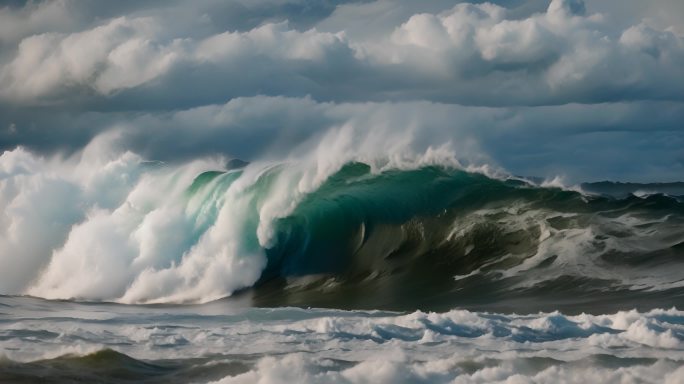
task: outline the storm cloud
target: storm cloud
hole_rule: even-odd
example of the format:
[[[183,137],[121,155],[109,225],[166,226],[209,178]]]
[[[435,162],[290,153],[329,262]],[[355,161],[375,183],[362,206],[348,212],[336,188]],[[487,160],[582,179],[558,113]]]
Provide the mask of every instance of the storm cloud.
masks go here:
[[[156,1],[103,3],[62,0],[41,2],[12,2],[0,10],[0,147],[7,151],[19,146],[47,156],[77,152],[99,135],[107,135],[118,149],[132,151],[150,160],[181,161],[217,154],[251,160],[285,158],[295,152],[313,150],[327,134],[345,129],[358,138],[381,135],[411,142],[407,147],[418,152],[449,143],[464,161],[488,163],[513,173],[546,177],[561,175],[575,181],[610,179],[645,181],[682,180],[684,156],[684,28],[679,19],[670,16],[683,8],[677,1],[661,0],[646,8],[641,2],[591,1],[573,0],[492,2],[426,1],[364,1],[346,2],[290,0],[168,2]]]

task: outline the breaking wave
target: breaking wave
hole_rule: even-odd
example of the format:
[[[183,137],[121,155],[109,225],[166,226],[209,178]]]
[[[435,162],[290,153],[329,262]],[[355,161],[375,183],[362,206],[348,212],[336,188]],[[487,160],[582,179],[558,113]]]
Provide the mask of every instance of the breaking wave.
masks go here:
[[[292,305],[333,306],[338,308],[445,309],[461,306],[478,309],[587,310],[599,304],[604,310],[626,306],[644,308],[681,304],[684,291],[684,205],[677,198],[655,193],[612,197],[537,185],[528,181],[469,170],[449,156],[434,150],[408,159],[345,159],[338,163],[288,161],[245,164],[214,159],[175,165],[147,162],[132,153],[104,155],[102,148],[87,149],[78,159],[43,159],[17,148],[0,156],[2,224],[0,262],[15,267],[0,270],[0,294],[29,294],[52,299],[77,299],[131,303],[205,302],[232,295],[249,295],[256,305]]]

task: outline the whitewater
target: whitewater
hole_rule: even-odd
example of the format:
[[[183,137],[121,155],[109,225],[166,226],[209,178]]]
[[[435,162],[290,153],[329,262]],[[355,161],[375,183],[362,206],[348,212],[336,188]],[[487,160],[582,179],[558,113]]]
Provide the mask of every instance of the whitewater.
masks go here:
[[[503,170],[460,158],[447,145],[414,152],[396,141],[378,157],[376,145],[359,146],[343,128],[303,155],[250,162],[215,157],[170,163],[151,161],[129,151],[117,150],[108,137],[99,137],[77,154],[46,157],[18,148],[0,155],[0,222],[0,326],[0,382],[200,382],[204,383],[365,382],[477,382],[488,383],[627,382],[678,383],[684,380],[684,290],[684,204],[676,186],[648,185],[626,192],[629,186],[609,183],[574,186],[510,175]]]
[[[380,382],[487,383],[572,383],[587,382],[628,383],[632,382],[679,383],[684,373],[682,335],[684,331],[684,312],[672,309],[645,312],[623,311],[610,315],[588,315],[566,316],[557,312],[526,315],[506,315],[455,310],[441,313],[412,312],[352,311],[288,308],[248,308],[224,301],[188,306],[135,306],[47,301],[36,299],[2,297],[1,301],[0,336],[6,351],[0,361],[0,381],[21,382],[40,379],[44,382],[152,382],[271,383],[376,383]]]

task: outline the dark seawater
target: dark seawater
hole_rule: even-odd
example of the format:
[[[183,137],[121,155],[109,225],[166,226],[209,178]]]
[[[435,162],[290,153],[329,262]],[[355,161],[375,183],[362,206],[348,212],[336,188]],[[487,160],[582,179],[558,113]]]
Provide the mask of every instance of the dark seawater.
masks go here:
[[[523,312],[550,311],[603,313],[628,308],[643,310],[684,305],[684,205],[679,198],[655,192],[645,195],[619,194],[602,184],[593,185],[592,194],[551,188],[542,188],[517,179],[499,180],[476,174],[436,167],[371,175],[367,166],[358,163],[348,165],[300,202],[292,214],[276,222],[277,240],[275,246],[267,249],[268,265],[256,285],[242,294],[250,297],[256,306],[308,306],[353,309],[428,310],[447,310],[455,307],[500,312],[518,311]]]
[[[211,362],[211,358],[204,358],[176,360],[142,361],[110,349],[104,349],[84,355],[64,355],[50,359],[43,359],[25,363],[10,361],[0,362],[0,381],[11,383],[32,383],[36,382],[51,383],[80,382],[105,383],[143,382],[148,383],[185,382],[218,379],[247,372],[254,359],[247,357],[238,357],[231,361],[213,364],[211,368],[207,369],[206,365]]]

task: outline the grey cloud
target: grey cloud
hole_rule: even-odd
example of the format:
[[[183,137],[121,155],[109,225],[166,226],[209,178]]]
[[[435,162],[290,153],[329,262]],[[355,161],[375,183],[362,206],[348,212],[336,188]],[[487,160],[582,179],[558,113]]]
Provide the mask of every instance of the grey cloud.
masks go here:
[[[0,8],[0,18],[2,22],[0,40],[11,41],[28,35],[49,32],[68,32],[93,26],[104,20],[123,16],[140,17],[156,15],[167,21],[173,21],[173,29],[184,35],[191,34],[195,36],[229,30],[248,30],[268,22],[279,22],[287,20],[294,26],[301,29],[307,29],[317,22],[326,18],[339,6],[349,3],[357,3],[365,0],[198,0],[191,2],[180,0],[121,0],[115,1],[83,0],[5,0]]]
[[[445,0],[423,1],[401,0],[379,0],[370,2],[340,4],[330,16],[322,20],[316,25],[317,29],[328,32],[345,31],[349,37],[355,40],[363,40],[382,35],[408,20],[411,16],[422,13],[437,14],[448,10],[460,3],[471,3],[475,4],[490,3],[508,8],[508,16],[513,19],[527,18],[534,13],[546,11],[550,0],[494,0],[490,1],[478,0],[467,1],[463,0]]]
[[[651,1],[633,0],[585,0],[587,8],[605,15],[608,22],[616,28],[623,29],[645,22],[657,29],[671,29],[680,34],[684,34],[684,26],[681,15],[684,14],[684,2],[677,0],[659,0],[655,2]]]
[[[0,78],[6,86],[2,95],[7,102],[31,104],[60,101],[66,103],[84,99],[96,104],[98,99],[105,99],[110,106],[147,103],[168,109],[188,107],[256,94],[298,96],[310,95],[318,100],[343,101],[426,100],[474,105],[547,105],[574,102],[586,103],[628,100],[682,100],[684,96],[684,37],[671,30],[660,30],[641,23],[624,30],[612,30],[600,14],[591,14],[580,0],[553,0],[545,12],[518,19],[507,17],[507,9],[491,4],[462,4],[437,14],[415,14],[400,25],[388,26],[383,35],[355,41],[343,31],[336,33],[297,29],[286,23],[266,24],[247,31],[229,31],[201,37],[180,37],[171,33],[174,29],[153,13],[110,19],[93,28],[69,34],[51,33],[26,37],[19,43],[16,54],[2,69]]]
[[[684,34],[681,21],[634,1],[526,0],[466,3],[459,1],[398,1],[320,2],[304,0],[164,1],[159,0],[107,2],[61,0],[52,2],[15,3],[0,10],[0,150],[23,146],[42,153],[75,152],[102,133],[118,132],[118,144],[153,160],[180,161],[219,153],[251,160],[279,157],[317,145],[322,136],[346,126],[361,138],[373,134],[408,139],[418,151],[450,141],[464,158],[495,163],[516,174],[551,176],[561,174],[578,181],[612,178],[639,181],[681,180],[684,137]],[[661,0],[664,9],[676,12],[682,4],[668,0]]]

